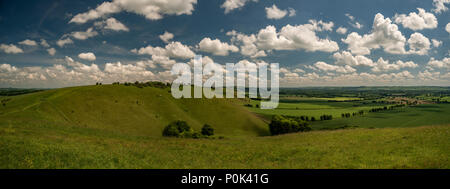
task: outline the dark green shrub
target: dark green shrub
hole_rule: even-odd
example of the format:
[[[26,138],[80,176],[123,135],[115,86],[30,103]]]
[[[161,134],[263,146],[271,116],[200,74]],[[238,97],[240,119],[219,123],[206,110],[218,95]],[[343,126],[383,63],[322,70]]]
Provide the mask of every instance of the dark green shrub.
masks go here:
[[[321,117],[320,115],[320,120],[332,120],[332,115],[322,115]]]
[[[201,134],[206,136],[210,136],[214,135],[214,130],[210,125],[206,124],[205,124],[202,129],[201,132]]]
[[[190,136],[193,132],[193,131],[187,123],[188,122],[182,121],[175,121],[166,126],[163,131],[163,136],[174,137],[185,137]]]
[[[188,128],[190,129],[180,133],[179,137],[182,138],[194,138],[192,137],[196,134],[194,130],[190,128]]]
[[[162,136],[171,137],[177,137],[181,134],[180,133],[176,125],[169,124],[169,125],[165,127],[162,134],[164,135]]]
[[[198,139],[203,137],[200,133],[194,132],[191,137],[195,139]]]
[[[272,119],[271,123],[269,125],[269,129],[272,135],[276,135],[289,133],[298,132],[310,131],[311,129],[306,121],[305,121],[300,118],[296,118],[284,117],[279,115],[275,115]]]

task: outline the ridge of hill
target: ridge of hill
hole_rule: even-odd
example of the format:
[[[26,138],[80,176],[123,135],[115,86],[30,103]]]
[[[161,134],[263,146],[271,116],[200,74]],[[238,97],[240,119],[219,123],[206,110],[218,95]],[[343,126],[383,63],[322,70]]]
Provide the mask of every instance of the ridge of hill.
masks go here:
[[[236,99],[174,99],[171,95],[169,88],[144,87],[140,88],[134,86],[114,85],[100,85],[93,86],[74,87],[50,90],[10,97],[0,97],[4,105],[0,107],[0,125],[5,124],[13,125],[40,126],[51,125],[88,128],[111,132],[141,136],[160,136],[164,127],[169,123],[176,120],[184,120],[198,132],[205,123],[214,127],[216,135],[231,136],[260,136],[269,135],[267,125],[255,115],[242,106],[242,100]]]

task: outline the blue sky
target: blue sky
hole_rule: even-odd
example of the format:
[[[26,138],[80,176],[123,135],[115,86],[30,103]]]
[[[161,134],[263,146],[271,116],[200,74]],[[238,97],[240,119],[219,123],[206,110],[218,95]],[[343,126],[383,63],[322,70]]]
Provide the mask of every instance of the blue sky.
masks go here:
[[[42,0],[38,1],[18,0],[0,2],[0,87],[59,87],[91,84],[97,82],[109,83],[116,81],[152,80],[172,81],[173,77],[168,72],[174,62],[192,62],[192,53],[202,55],[219,64],[246,61],[260,63],[279,63],[281,68],[281,86],[423,85],[448,85],[450,80],[450,63],[449,54],[450,32],[445,29],[450,20],[447,0],[415,0],[393,1],[383,0],[367,1],[345,0],[336,1],[328,0],[305,1],[289,0],[278,1],[266,0],[216,0],[160,1],[156,3],[152,0],[139,1],[131,0],[97,1]],[[242,37],[255,38],[246,45],[252,45],[255,52],[263,52],[264,56],[243,52],[246,47]],[[269,31],[269,26],[274,26],[274,39],[265,39],[262,33]],[[173,37],[164,42],[159,35],[169,32]],[[349,38],[352,33],[362,39]],[[61,45],[63,40],[70,40],[73,42]],[[375,17],[379,26],[374,28]],[[100,10],[102,5],[112,5]],[[157,46],[165,51],[157,51]],[[84,14],[90,11],[96,14]]]

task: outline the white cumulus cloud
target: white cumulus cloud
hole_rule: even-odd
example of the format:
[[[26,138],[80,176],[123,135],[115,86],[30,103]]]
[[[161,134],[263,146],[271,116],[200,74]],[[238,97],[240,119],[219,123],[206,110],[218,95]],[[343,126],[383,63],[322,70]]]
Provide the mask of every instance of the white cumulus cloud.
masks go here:
[[[41,39],[40,45],[47,48],[50,47],[50,46],[46,40],[45,39]]]
[[[348,13],[347,13],[344,15],[350,19],[350,20],[349,24],[353,27],[359,29],[360,29],[364,26],[363,25],[356,21],[355,22],[355,17],[351,15]]]
[[[168,43],[174,38],[174,35],[172,33],[165,31],[164,34],[160,35],[159,36],[159,37],[163,42]]]
[[[231,42],[240,44],[241,54],[247,56],[254,58],[267,56],[266,51],[279,50],[304,50],[308,52],[322,51],[325,52],[333,52],[339,50],[339,46],[336,42],[329,39],[322,39],[317,36],[316,32],[325,31],[332,31],[334,24],[333,22],[326,22],[313,20],[309,20],[309,23],[301,25],[297,25],[293,26],[289,24],[283,27],[278,31],[274,26],[270,25],[262,29],[256,34],[252,34],[248,35],[237,32],[234,30],[227,32],[227,35],[232,36]]]
[[[418,32],[414,33],[413,33],[408,40],[408,42],[410,49],[408,53],[412,54],[416,54],[423,55],[427,54],[431,44],[428,38],[427,38],[420,33],[416,33]]]
[[[225,2],[220,7],[225,9],[225,14],[227,14],[233,10],[243,7],[247,3],[251,1],[256,2],[259,0],[225,0]]]
[[[62,47],[68,44],[72,44],[74,42],[69,38],[63,38],[65,39],[60,39],[56,42],[59,47]]]
[[[97,35],[98,35],[98,31],[97,33],[92,27],[90,29],[89,27],[86,31],[82,31],[72,32],[71,35],[72,37],[79,40],[85,40],[91,37],[93,37]]]
[[[450,69],[450,58],[446,57],[441,60],[437,60],[434,58],[430,58],[430,59],[427,65],[429,66],[429,68],[447,69]]]
[[[95,61],[96,59],[96,57],[94,53],[90,52],[86,53],[81,53],[77,56],[81,59],[82,59],[90,61]]]
[[[448,23],[445,28],[445,29],[449,34],[450,32],[450,23]]]
[[[166,15],[191,15],[194,9],[194,6],[197,2],[197,0],[114,0],[111,2],[104,2],[98,6],[94,9],[89,10],[88,12],[82,13],[76,15],[71,19],[69,23],[76,23],[80,24],[116,13],[124,11],[142,15],[146,18],[150,20],[157,20],[161,19]]]
[[[443,42],[439,40],[435,39],[432,39],[432,43],[434,47],[438,47],[441,46]]]
[[[23,53],[23,50],[16,46],[17,45],[11,44],[0,44],[0,50],[1,50],[6,53],[9,54],[14,54]]]
[[[267,18],[270,19],[280,19],[286,16],[287,15],[291,17],[296,15],[296,11],[294,9],[290,8],[289,8],[286,10],[282,10],[278,8],[274,3],[272,6],[273,7],[266,7],[265,9]]]
[[[446,6],[446,4],[450,4],[450,0],[433,0],[434,9],[433,10],[434,12],[439,14],[440,13],[447,11],[449,9]]]
[[[353,54],[364,55],[370,54],[372,49],[377,49],[382,48],[386,53],[395,54],[413,54],[426,55],[430,47],[430,42],[428,38],[417,32],[412,34],[407,41],[405,37],[399,30],[397,25],[392,23],[392,22],[389,18],[385,18],[382,14],[379,13],[375,15],[373,26],[371,33],[362,36],[355,32],[350,33],[346,38],[341,40],[345,43],[348,44],[348,48]],[[405,47],[407,43],[411,49],[406,52]]]
[[[340,27],[335,31],[338,33],[343,35],[343,34],[347,33],[347,28],[341,27]]]
[[[327,23],[310,20],[310,24],[299,25],[293,26],[288,24],[282,28],[279,33],[274,26],[268,26],[265,28],[260,30],[256,36],[256,44],[259,49],[266,50],[292,50],[301,49],[312,52],[316,51],[333,52],[339,50],[338,44],[334,41],[327,39],[322,39],[317,36],[315,31],[330,30],[332,27],[332,22]]]
[[[314,64],[314,66],[320,70],[327,71],[334,71],[340,73],[349,73],[356,72],[356,69],[355,69],[348,65],[342,66],[333,65],[325,63],[326,62],[319,61]]]
[[[38,45],[36,41],[27,39],[18,43],[22,45],[33,46],[37,46]]]
[[[372,68],[372,71],[375,72],[383,72],[399,70],[403,68],[414,68],[418,67],[418,65],[411,61],[404,62],[400,60],[397,61],[397,62],[390,64],[388,60],[384,60],[383,58],[379,58],[377,62],[376,63],[375,67]]]
[[[164,47],[165,48],[159,47],[155,47],[149,46],[138,49],[140,50],[134,49],[131,51],[142,55],[146,54],[150,55],[165,56],[172,58],[187,59],[192,58],[196,55],[195,54],[188,46],[184,45],[179,42],[171,42]]]
[[[109,18],[104,21],[98,22],[97,21],[94,25],[98,26],[98,27],[110,30],[117,31],[129,31],[129,28],[127,27],[122,23],[114,18]]]
[[[413,30],[434,29],[438,26],[438,22],[436,17],[432,13],[426,12],[424,9],[420,8],[416,8],[418,9],[418,13],[412,12],[408,14],[410,15],[400,14],[395,14],[394,19],[395,23],[404,25],[402,26]]]
[[[231,42],[240,44],[240,51],[242,55],[247,56],[252,58],[263,57],[267,56],[267,54],[263,51],[265,50],[259,50],[255,43],[256,43],[257,40],[255,35],[254,34],[248,35],[244,35],[246,34],[239,33],[233,30],[234,31],[227,32],[227,35],[232,36]]]
[[[337,52],[333,54],[333,58],[335,59],[335,64],[341,65],[358,66],[367,66],[371,67],[375,66],[374,62],[370,59],[362,55],[358,55],[354,56],[349,52],[348,51],[345,51],[341,52]]]
[[[51,48],[47,49],[48,54],[52,56],[54,56],[56,53],[56,49],[54,48]]]
[[[221,56],[227,56],[229,53],[229,51],[233,52],[237,52],[239,51],[238,47],[229,44],[224,42],[222,42],[218,39],[211,40],[211,39],[207,37],[203,39],[202,39],[199,44],[199,50],[201,51],[210,53],[214,55]]]

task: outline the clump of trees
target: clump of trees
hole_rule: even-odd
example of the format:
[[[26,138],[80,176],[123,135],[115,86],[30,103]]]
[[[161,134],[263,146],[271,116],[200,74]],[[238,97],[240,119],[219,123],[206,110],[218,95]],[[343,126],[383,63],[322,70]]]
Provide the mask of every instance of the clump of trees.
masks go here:
[[[187,122],[183,121],[175,121],[166,126],[163,131],[163,136],[170,137],[181,137],[185,136],[190,135],[193,133],[193,129],[191,129]]]
[[[394,110],[396,108],[400,107],[404,107],[407,105],[405,104],[396,104],[398,105],[388,106],[390,107],[384,106],[383,108],[379,107],[381,108],[373,108],[368,111],[370,112],[377,112],[389,110]]]
[[[348,118],[352,115],[349,113],[342,113],[341,116],[343,118]]]
[[[300,116],[299,118],[304,121],[310,121],[310,118],[307,116]]]
[[[359,110],[361,111],[350,113],[342,113],[341,116],[343,118],[350,118],[352,116],[356,116],[360,115],[360,116],[364,115],[364,110]]]
[[[308,121],[306,122],[311,121],[317,121],[317,119],[315,117],[311,116],[311,117],[303,115],[299,116],[284,116],[284,117],[297,120]]]
[[[272,119],[271,123],[269,124],[269,128],[271,135],[277,135],[289,133],[302,132],[309,131],[312,129],[311,128],[307,122],[298,118],[290,117],[286,117],[278,115],[275,115]]]
[[[166,88],[170,88],[171,86],[171,84],[169,83],[164,83],[159,81],[155,81],[141,82],[137,81],[133,83],[131,82],[124,82],[123,85],[128,86],[134,86],[140,88],[149,87],[162,88],[162,89]],[[118,82],[114,82],[113,85],[119,85],[122,83]]]
[[[213,136],[214,134],[214,129],[212,128],[213,127],[207,124],[205,124],[202,129],[201,132],[202,135],[207,136]]]
[[[321,117],[320,115],[320,120],[323,120],[321,121],[326,120],[332,120],[333,119],[332,115],[322,115]]]
[[[357,113],[359,113],[359,115],[364,115],[364,110],[361,110]]]
[[[162,135],[166,137],[188,138],[192,138],[196,139],[203,138],[208,138],[213,136],[214,134],[214,128],[206,123],[202,128],[200,133],[191,128],[186,121],[177,120],[179,121],[170,122],[163,130]]]

